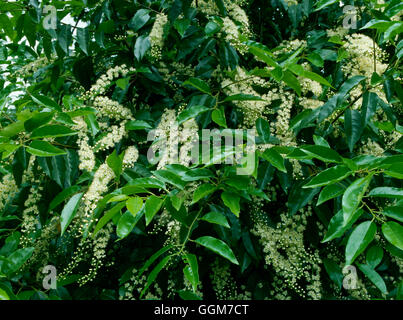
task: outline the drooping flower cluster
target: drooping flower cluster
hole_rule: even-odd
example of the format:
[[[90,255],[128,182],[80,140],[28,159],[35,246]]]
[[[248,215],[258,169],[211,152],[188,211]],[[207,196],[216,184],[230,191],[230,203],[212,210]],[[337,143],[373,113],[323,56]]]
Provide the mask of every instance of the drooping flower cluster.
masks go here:
[[[383,62],[386,57],[386,53],[369,37],[363,34],[356,33],[351,35],[346,35],[346,42],[343,46],[348,55],[346,62],[342,67],[343,72],[348,76],[363,75],[370,79],[375,69],[379,76],[383,74],[387,67]]]
[[[168,21],[168,18],[166,14],[162,13],[157,13],[155,21],[149,36],[151,47],[151,51],[150,55],[157,60],[161,59],[163,44],[164,46],[164,28]]]
[[[93,104],[99,112],[97,113],[97,117],[107,117],[112,118],[116,120],[132,120],[134,119],[131,113],[131,110],[123,106],[122,105],[106,96],[97,96],[94,100]]]
[[[119,66],[119,65],[109,69],[106,72],[106,74],[102,74],[100,78],[96,82],[88,91],[83,94],[82,99],[87,100],[94,99],[98,95],[103,95],[106,91],[111,85],[114,80],[121,77],[126,77],[130,72],[134,72],[135,68],[131,67],[129,68],[124,64]]]
[[[153,152],[159,151],[158,158],[158,169],[162,168],[168,164],[179,163],[188,167],[192,160],[191,151],[198,139],[198,126],[195,119],[190,119],[179,125],[176,119],[176,114],[175,110],[166,110],[163,114],[160,122],[155,132],[155,141],[152,146]]]
[[[139,156],[139,153],[136,147],[132,146],[130,146],[126,149],[122,162],[122,167],[123,169],[132,167],[137,160]]]
[[[73,128],[77,131],[77,144],[79,148],[78,153],[80,161],[79,168],[81,170],[86,170],[90,172],[94,169],[95,165],[95,155],[93,149],[89,144],[89,138],[87,135],[87,125],[83,118],[79,117],[80,118],[75,119],[76,124]]]
[[[12,174],[6,174],[2,179],[1,183],[0,184],[0,212],[4,209],[6,204],[7,204],[8,199],[13,198],[18,190],[18,186],[17,186],[13,176]]]
[[[312,209],[308,207],[292,217],[289,217],[288,213],[281,214],[281,222],[274,227],[270,227],[266,222],[257,216],[255,227],[251,232],[260,238],[267,266],[273,268],[275,273],[274,280],[274,289],[271,295],[278,299],[286,299],[289,295],[296,294],[303,298],[320,299],[321,295],[320,268],[321,261],[318,252],[305,248],[304,239],[304,233],[307,223],[307,219],[312,213]],[[307,281],[310,285],[305,286],[303,281]]]
[[[79,215],[82,219],[80,230],[83,234],[93,221],[93,212],[97,206],[97,204],[102,198],[102,194],[108,190],[108,184],[115,176],[113,171],[108,165],[104,163],[97,170],[94,175],[93,180],[87,192],[83,195],[81,208],[80,206],[79,211]]]

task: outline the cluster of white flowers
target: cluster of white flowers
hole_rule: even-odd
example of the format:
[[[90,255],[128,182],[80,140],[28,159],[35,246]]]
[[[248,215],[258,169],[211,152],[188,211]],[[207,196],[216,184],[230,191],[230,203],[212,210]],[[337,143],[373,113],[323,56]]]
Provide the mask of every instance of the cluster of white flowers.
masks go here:
[[[291,217],[286,213],[280,214],[281,222],[275,227],[268,226],[264,220],[260,216],[264,217],[264,212],[257,212],[255,217],[256,223],[252,233],[259,237],[262,245],[266,264],[274,269],[275,273],[273,285],[273,290],[270,295],[277,299],[286,299],[290,293],[297,293],[301,298],[320,299],[321,297],[320,266],[321,260],[317,251],[312,253],[310,249],[305,249],[304,238],[304,231],[306,230],[307,218],[312,214],[312,210],[310,206],[305,209],[301,209],[299,213]],[[309,285],[301,285],[306,281]]]
[[[307,98],[305,97],[301,97],[299,100],[299,104],[305,109],[315,109],[323,105],[324,103],[324,102],[320,100]]]
[[[211,266],[211,272],[210,276],[212,284],[217,300],[251,300],[252,296],[252,293],[248,291],[245,291],[245,287],[241,287],[244,291],[243,293],[239,293],[239,288],[238,290],[237,284],[234,278],[231,274],[231,271],[229,263],[216,259]]]
[[[179,163],[188,167],[192,159],[190,152],[198,140],[198,126],[195,119],[190,119],[179,125],[176,119],[176,114],[175,110],[167,109],[162,116],[159,124],[155,132],[155,143],[153,143],[152,148],[154,152],[159,151],[159,160],[157,168],[160,169],[169,164]]]
[[[192,6],[196,8],[200,11],[208,16],[213,16],[221,14],[216,4],[216,1],[212,0],[193,0],[192,5]],[[229,13],[235,9],[232,8],[236,7],[239,7],[245,4],[249,0],[224,0],[224,4],[226,8]]]
[[[99,231],[93,240],[93,253],[90,264],[89,272],[84,276],[78,280],[79,285],[81,286],[94,279],[102,265],[103,261],[106,257],[106,248],[108,244],[110,238],[113,231],[113,224],[109,222],[106,226]]]
[[[303,77],[298,77],[301,87],[301,92],[304,94],[311,92],[318,98],[321,94],[323,89],[322,88],[321,84],[316,81]],[[303,62],[302,67],[307,71],[312,71],[310,66],[307,62]]]
[[[134,146],[130,146],[126,149],[122,162],[122,167],[125,168],[123,169],[132,167],[137,160],[139,156],[139,154],[138,149]]]
[[[132,275],[130,279],[124,284],[123,290],[123,294],[119,296],[119,300],[134,300],[139,299],[140,294],[143,289],[147,283],[147,277],[144,272],[140,277],[138,274],[138,270],[134,268],[132,271]],[[154,282],[150,287],[145,295],[142,299],[149,300],[161,300],[163,296],[163,293],[157,282]]]
[[[349,29],[342,26],[340,26],[334,29],[329,29],[326,31],[327,35],[329,38],[333,37],[337,37],[337,35],[340,39],[342,38],[347,34]]]
[[[127,134],[126,127],[125,129],[126,121],[122,121],[119,126],[115,125],[111,125],[113,126],[107,128],[108,132],[107,134],[102,137],[101,138],[101,139],[97,141],[95,147],[94,145],[94,149],[96,152],[106,150],[115,146],[115,144],[121,141]]]
[[[379,157],[383,155],[384,153],[384,149],[376,142],[370,139],[366,139],[368,140],[364,143],[363,144],[359,151],[360,154],[369,155],[373,155]]]
[[[15,76],[23,78],[29,77],[31,76],[40,69],[45,67],[46,66],[51,64],[53,60],[53,56],[51,60],[48,60],[47,57],[41,57],[31,62],[26,64],[19,69],[14,73]]]
[[[164,30],[165,26],[168,22],[168,18],[166,14],[162,13],[158,13],[157,15],[149,36],[151,47],[151,53],[150,51],[151,56],[157,60],[161,59],[163,44],[164,46]]]
[[[387,68],[387,64],[382,63],[386,57],[386,53],[369,37],[363,34],[357,33],[345,36],[346,42],[343,46],[348,55],[346,62],[342,67],[343,72],[348,76],[363,75],[370,79],[374,70],[381,76]]]
[[[108,165],[104,163],[97,170],[94,175],[93,180],[88,190],[84,195],[82,199],[82,204],[79,209],[79,214],[82,218],[82,222],[80,228],[80,233],[83,234],[93,221],[93,212],[97,206],[98,202],[102,199],[102,194],[108,190],[108,184],[115,176],[113,171]]]
[[[295,39],[293,40],[285,40],[282,42],[281,43],[276,50],[273,50],[273,54],[276,56],[280,56],[280,55],[289,53],[294,51],[301,47],[307,47],[307,42],[304,40]]]
[[[13,176],[12,174],[6,174],[5,177],[4,175],[0,184],[0,212],[2,211],[7,203],[8,199],[13,198],[18,190],[18,186],[17,186]]]
[[[28,197],[24,204],[25,208],[22,213],[22,222],[21,229],[22,235],[20,243],[22,247],[28,246],[32,241],[32,237],[36,231],[36,227],[38,223],[39,212],[38,203],[41,198],[41,193],[40,193],[43,189],[42,185],[37,187],[31,186]]]
[[[181,77],[186,79],[190,77],[195,77],[195,68],[191,65],[186,65],[183,63],[175,61],[168,65],[164,62],[160,62],[158,70],[165,82],[175,89],[180,87],[181,83],[177,80],[182,80]],[[182,99],[183,101],[183,96]]]
[[[242,93],[256,96],[261,98],[262,100],[239,101],[235,101],[234,104],[242,110],[244,117],[244,125],[248,128],[254,126],[257,119],[264,116],[265,108],[271,101],[270,97],[265,95],[263,96],[258,93],[254,90],[253,85],[259,84],[264,86],[264,81],[257,77],[252,78],[248,77],[244,70],[238,66],[234,79],[224,79],[221,84],[221,88],[222,87],[225,94],[229,96]]]
[[[107,117],[112,118],[118,120],[134,120],[132,115],[131,110],[121,105],[117,102],[113,100],[106,96],[97,96],[94,100],[93,104],[99,112],[97,113],[97,117]]]
[[[78,153],[80,161],[79,168],[81,170],[86,170],[90,172],[94,169],[95,165],[95,155],[93,149],[89,144],[89,138],[87,135],[87,125],[83,118],[80,117],[75,119],[76,124],[73,128],[79,133],[77,134],[78,138],[77,143],[79,148]]]
[[[131,67],[129,68],[124,64],[122,65],[113,67],[107,70],[106,74],[103,74],[89,90],[83,94],[82,98],[85,100],[89,100],[94,98],[98,95],[104,94],[114,80],[121,77],[126,77],[130,72],[134,72],[135,68]]]
[[[248,51],[248,48],[245,44],[244,45],[240,39],[240,32],[239,28],[230,17],[225,17],[223,20],[223,25],[222,30],[225,34],[225,38],[233,47],[237,49],[239,53],[244,54]]]

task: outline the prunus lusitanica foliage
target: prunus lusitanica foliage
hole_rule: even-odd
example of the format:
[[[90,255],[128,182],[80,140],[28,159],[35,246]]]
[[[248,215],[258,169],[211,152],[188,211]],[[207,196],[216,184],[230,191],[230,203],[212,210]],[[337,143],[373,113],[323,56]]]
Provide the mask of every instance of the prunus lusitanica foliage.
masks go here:
[[[403,5],[400,0],[364,0],[343,2],[332,0],[142,0],[81,0],[52,1],[1,1],[0,7],[0,299],[403,299],[403,141],[402,110]],[[219,145],[229,136],[232,143]],[[198,146],[199,156],[194,157],[194,146]]]

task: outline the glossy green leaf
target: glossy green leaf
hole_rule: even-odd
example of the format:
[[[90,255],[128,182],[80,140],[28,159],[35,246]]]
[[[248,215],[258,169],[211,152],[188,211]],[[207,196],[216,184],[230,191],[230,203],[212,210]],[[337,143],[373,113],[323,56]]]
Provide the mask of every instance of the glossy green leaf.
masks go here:
[[[349,238],[347,242],[346,249],[346,265],[351,265],[354,261],[367,247],[373,240],[377,229],[375,224],[370,221],[365,221],[360,224],[354,229]]]
[[[45,157],[49,157],[66,154],[66,151],[63,150],[56,147],[55,147],[48,142],[47,141],[35,140],[26,148],[27,151],[32,154],[38,156]]]
[[[340,181],[344,179],[350,175],[352,173],[350,169],[344,166],[339,165],[341,166],[338,166],[332,167],[321,172],[313,178],[305,185],[302,187],[307,188],[312,188],[324,186],[333,183]]]
[[[75,195],[74,195],[66,204],[63,209],[60,217],[61,231],[62,236],[75,216],[77,212],[77,210],[80,204],[81,199],[84,193],[79,193]]]
[[[152,195],[149,197],[148,197],[145,203],[145,209],[146,225],[149,225],[155,215],[160,209],[164,201],[164,200],[156,196]]]
[[[233,252],[224,241],[215,238],[210,236],[204,236],[196,239],[195,242],[209,249],[227,259],[231,262],[237,265],[239,265],[238,261],[235,256]]]
[[[382,226],[382,232],[386,239],[393,245],[401,250],[403,250],[403,228],[399,223],[392,221],[391,221],[384,223]]]

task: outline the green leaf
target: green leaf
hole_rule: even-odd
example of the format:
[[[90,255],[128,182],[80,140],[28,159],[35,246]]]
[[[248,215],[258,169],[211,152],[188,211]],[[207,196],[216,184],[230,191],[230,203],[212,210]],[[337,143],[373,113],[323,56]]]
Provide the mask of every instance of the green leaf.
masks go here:
[[[77,41],[81,50],[87,55],[88,55],[88,51],[89,43],[90,38],[88,28],[78,28],[76,29],[77,35]]]
[[[393,221],[385,222],[382,226],[382,232],[386,239],[393,245],[401,250],[403,250],[403,228],[400,224]]]
[[[5,290],[4,292],[4,290],[0,288],[0,300],[2,301],[6,300],[10,300],[10,298],[6,292]]]
[[[315,11],[315,12],[323,9],[337,2],[337,0],[321,0],[317,1],[315,5],[316,7],[314,11]]]
[[[385,168],[384,174],[399,179],[403,179],[403,165],[402,163],[398,163],[392,165],[386,169]]]
[[[221,225],[227,228],[230,228],[230,226],[225,216],[222,214],[218,212],[214,211],[212,211],[203,216],[203,217],[199,219],[202,220],[212,223],[216,224]]]
[[[312,52],[305,58],[309,61],[314,65],[321,68],[324,66],[324,61],[321,56],[317,53],[316,52]]]
[[[332,149],[331,149],[327,147],[316,145],[306,145],[299,148],[303,151],[309,155],[322,161],[327,162],[332,162],[341,163],[342,159],[338,153]]]
[[[332,218],[329,223],[328,228],[328,229],[322,242],[323,243],[333,240],[333,239],[341,237],[358,219],[364,212],[362,209],[357,209],[353,214],[349,220],[344,220],[343,211],[339,210]]]
[[[192,106],[189,108],[184,110],[178,115],[177,120],[179,125],[186,121],[190,119],[193,119],[199,115],[209,110],[211,110],[210,109],[204,106],[199,106],[195,105],[197,106]]]
[[[263,99],[261,97],[249,94],[238,93],[240,94],[236,94],[226,97],[223,101],[223,102],[234,101],[263,101]]]
[[[187,278],[192,285],[194,291],[196,291],[199,283],[199,279],[198,264],[197,257],[193,254],[188,253],[184,255],[185,262],[189,265],[184,268],[184,273]]]
[[[130,121],[125,125],[126,130],[136,130],[151,129],[152,127],[150,124],[145,121],[141,120],[133,120],[135,121]]]
[[[313,138],[315,145],[323,146],[329,148],[330,148],[330,146],[328,142],[322,137],[314,135],[313,134]]]
[[[121,157],[118,156],[116,150],[114,150],[107,158],[106,160],[107,164],[113,171],[117,179],[119,179],[120,175],[121,175],[123,162]]]
[[[61,235],[63,235],[69,225],[75,216],[76,213],[80,203],[83,193],[79,193],[75,195],[66,203],[66,204],[63,209],[60,217],[61,231]]]
[[[366,256],[366,260],[367,264],[373,268],[376,268],[381,262],[383,258],[383,249],[380,247],[375,245],[373,246],[367,250]]]
[[[373,222],[369,221],[365,221],[360,224],[354,229],[349,238],[347,242],[345,253],[346,257],[346,265],[351,265],[354,261],[366,248],[373,240],[377,230],[376,226]]]
[[[221,15],[226,16],[227,14],[227,13],[224,2],[223,0],[214,0],[215,3],[218,8]]]
[[[146,227],[150,223],[155,215],[160,209],[164,201],[164,200],[159,198],[159,197],[152,195],[151,196],[147,198],[145,205],[145,211],[146,223]]]
[[[346,189],[343,185],[339,184],[335,183],[337,184],[333,184],[325,186],[320,193],[318,199],[316,206],[318,206],[323,203],[329,200],[339,196],[343,194],[344,193]]]
[[[221,29],[220,25],[213,21],[209,21],[206,25],[204,30],[207,36],[210,36],[217,32]]]
[[[49,205],[49,211],[54,209],[55,208],[61,203],[71,196],[78,192],[80,189],[80,187],[75,185],[65,189],[61,192],[53,199]]]
[[[139,271],[138,274],[139,278],[144,272],[144,271],[150,267],[154,261],[155,261],[162,255],[169,250],[174,247],[171,245],[167,245],[159,250],[150,257]]]
[[[341,289],[344,277],[341,269],[338,264],[333,261],[329,259],[325,258],[323,261],[324,265],[326,270],[329,275],[330,279],[336,283],[340,289]]]
[[[5,268],[5,273],[7,274],[11,274],[19,270],[24,264],[32,255],[34,248],[32,247],[29,247],[25,248],[19,249],[10,254],[7,258],[7,262],[5,266],[3,266],[3,271]]]
[[[142,198],[138,197],[133,197],[135,198],[131,198],[126,201],[126,206],[127,208],[131,213],[134,216],[141,210],[143,206],[143,202]]]
[[[128,25],[134,32],[136,32],[146,24],[150,18],[149,12],[151,11],[147,9],[139,9],[130,21]]]
[[[368,195],[371,196],[375,197],[392,198],[403,199],[403,190],[402,188],[390,187],[378,187],[371,190]]]
[[[299,81],[291,72],[287,70],[287,71],[283,73],[283,77],[282,80],[291,88],[295,90],[299,97],[300,95],[301,97],[301,86]]]
[[[386,285],[384,281],[380,275],[370,266],[365,264],[358,264],[359,269],[365,274],[368,278],[383,294],[387,294],[388,293]]]
[[[39,127],[49,122],[53,118],[54,114],[54,112],[39,112],[24,122],[24,126],[26,130],[30,132]]]
[[[148,36],[144,35],[140,35],[142,36],[137,37],[134,48],[134,55],[138,61],[141,61],[144,56],[145,56],[146,52],[150,49],[151,45],[150,41]]]
[[[174,23],[174,26],[175,28],[181,36],[182,37],[183,37],[187,29],[189,28],[190,24],[190,20],[188,19],[176,19]]]
[[[270,127],[269,123],[265,120],[261,118],[258,118],[256,121],[256,129],[259,135],[264,143],[270,143],[270,135],[271,137]]]
[[[34,130],[33,131],[31,135],[31,139],[35,139],[49,137],[55,137],[70,136],[79,133],[65,126],[59,125],[47,125],[38,128]]]
[[[62,108],[54,101],[48,97],[43,95],[37,94],[31,94],[31,97],[34,102],[38,103],[38,104],[51,109],[62,112]]]
[[[220,109],[214,109],[211,115],[212,120],[219,125],[225,128],[227,128],[226,120],[224,111]]]
[[[361,115],[359,111],[355,110],[347,109],[345,112],[345,123],[344,121],[345,128],[345,132],[347,139],[347,144],[349,148],[350,152],[352,152],[355,144],[358,142],[361,136],[363,129]]]
[[[147,281],[146,285],[141,292],[140,296],[141,298],[151,285],[156,279],[160,271],[164,268],[171,258],[173,256],[168,256],[163,259],[160,262],[150,273],[147,279]]]
[[[208,84],[204,81],[198,78],[197,78],[191,77],[193,78],[190,78],[184,82],[183,81],[183,85],[189,85],[195,88],[204,93],[211,95],[211,90]]]
[[[362,198],[366,191],[372,178],[372,175],[358,179],[351,184],[346,190],[343,195],[342,202],[343,213],[345,222],[349,220],[349,219],[356,210],[361,202]]]
[[[98,222],[93,232],[93,238],[95,238],[95,235],[118,213],[119,213],[122,208],[126,206],[125,202],[120,202],[117,204],[105,213],[105,214]]]
[[[366,92],[363,96],[363,100],[361,109],[362,115],[362,129],[366,127],[370,120],[372,118],[376,111],[378,103],[377,95],[375,93],[371,92]]]
[[[238,217],[239,217],[240,209],[240,197],[237,195],[231,192],[224,191],[221,195],[221,198],[226,206],[230,209],[232,213],[233,213]]]
[[[284,159],[283,158],[274,148],[269,148],[271,149],[266,149],[262,154],[261,156],[266,160],[270,162],[274,167],[281,171],[285,173],[287,173],[284,163]]]
[[[384,208],[382,213],[387,216],[396,220],[403,222],[403,206],[392,206]]]
[[[341,165],[333,167],[332,167],[323,171],[317,175],[312,179],[305,185],[304,184],[303,188],[312,188],[324,186],[333,183],[340,181],[344,179],[349,176],[352,172],[349,168]]]
[[[231,262],[237,265],[239,265],[239,263],[235,256],[233,252],[228,246],[226,243],[219,239],[209,236],[203,236],[195,240],[195,242],[209,249],[227,259]]]
[[[212,185],[207,183],[208,184],[202,184],[194,191],[193,195],[193,199],[192,203],[196,203],[197,202],[201,199],[212,193],[217,189],[216,186]]]
[[[55,147],[48,142],[45,141],[35,140],[26,149],[28,152],[34,155],[44,157],[49,157],[66,154],[66,151],[60,149]]]
[[[129,235],[133,229],[137,220],[133,214],[129,211],[126,211],[120,218],[118,222],[116,232],[119,238],[122,239]]]
[[[184,300],[191,300],[200,301],[203,299],[196,294],[191,291],[181,290],[179,291],[178,292],[179,296]]]
[[[303,182],[302,180],[301,182],[293,183],[291,190],[288,197],[287,205],[289,209],[290,215],[293,215],[310,202],[313,198],[320,190],[320,188],[302,188]]]

